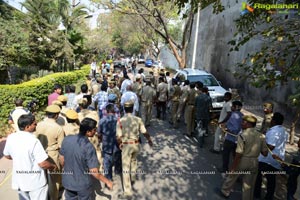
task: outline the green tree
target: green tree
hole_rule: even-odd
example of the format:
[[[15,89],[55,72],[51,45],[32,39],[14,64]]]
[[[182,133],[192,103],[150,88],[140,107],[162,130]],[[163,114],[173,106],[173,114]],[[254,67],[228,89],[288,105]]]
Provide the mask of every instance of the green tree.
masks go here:
[[[31,57],[34,64],[42,69],[51,69],[55,71],[67,71],[72,69],[76,57],[76,53],[82,53],[83,40],[83,36],[76,28],[78,24],[82,23],[85,16],[87,16],[87,9],[83,6],[72,7],[68,0],[47,1],[45,0],[27,0],[22,4],[28,11],[29,20],[28,24],[30,31],[30,37],[29,46],[32,55]],[[61,22],[65,28],[64,30],[58,30],[58,27]]]
[[[169,26],[170,23],[179,19],[177,14],[179,11],[178,7],[171,2],[160,1],[154,0],[124,0],[116,2],[112,1],[101,1],[100,3],[106,7],[110,9],[118,12],[127,16],[125,17],[132,16],[140,19],[145,23],[139,25],[146,25],[144,29],[152,30],[158,35],[162,38],[165,43],[168,44],[178,62],[181,67],[185,67],[186,54],[186,50],[188,45],[189,38],[191,31],[192,19],[193,15],[191,13],[185,26],[185,31],[183,31],[183,37],[181,41],[176,41],[170,33]],[[130,27],[134,30],[136,30],[136,27]]]
[[[10,70],[9,70],[11,66],[17,67],[26,64],[28,61],[29,56],[28,41],[29,35],[27,30],[25,20],[21,20],[27,17],[20,12],[8,6],[0,0],[0,11],[1,15],[0,20],[0,70],[6,70],[8,73],[9,82],[12,83],[12,80],[10,74]]]

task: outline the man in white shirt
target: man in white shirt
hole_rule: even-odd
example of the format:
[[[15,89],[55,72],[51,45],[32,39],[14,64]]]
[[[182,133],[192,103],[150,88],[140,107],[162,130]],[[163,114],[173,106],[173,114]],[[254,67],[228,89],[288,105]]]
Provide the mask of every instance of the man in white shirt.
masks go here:
[[[95,61],[94,60],[91,64],[91,68],[92,76],[95,78],[97,67],[97,65]]]
[[[81,87],[81,93],[75,96],[74,100],[73,101],[73,105],[75,105],[75,107],[71,108],[75,110],[78,106],[78,101],[84,97],[84,95],[88,95],[88,88],[87,84],[82,84]]]
[[[122,108],[124,105],[124,103],[129,101],[134,102],[133,113],[131,114],[136,115],[138,113],[139,109],[139,101],[137,96],[132,90],[132,86],[130,85],[127,86],[127,91],[122,95],[120,104],[121,104]]]
[[[12,189],[18,190],[20,200],[26,199],[35,200],[46,200],[48,192],[48,186],[44,169],[54,170],[58,168],[56,165],[48,161],[48,156],[40,142],[40,141],[31,133],[35,131],[37,123],[34,116],[29,114],[24,114],[26,115],[21,115],[18,121],[19,131],[8,136],[4,150],[3,155],[8,159],[13,160],[12,183]]]
[[[220,115],[218,122],[218,125],[221,124],[223,124],[227,122],[231,115],[231,108],[232,100],[231,102],[232,95],[230,92],[226,92],[224,95],[225,104],[224,104],[222,109]],[[216,130],[215,132],[214,139],[214,148],[209,150],[213,153],[220,153],[221,149],[221,143],[220,145],[222,138],[222,131],[218,126]]]
[[[15,103],[16,107],[11,111],[9,115],[8,122],[13,127],[14,131],[19,131],[19,128],[17,123],[20,116],[24,114],[29,114],[30,112],[30,111],[24,108],[23,105],[23,100],[21,99],[16,99]]]
[[[120,91],[122,95],[123,94],[127,91],[127,88],[128,86],[133,84],[133,80],[132,82],[131,79],[127,76],[129,75],[125,74],[124,75],[125,80],[122,82]]]
[[[267,131],[266,136],[266,142],[270,152],[269,152],[267,156],[260,155],[258,159],[259,163],[259,167],[255,187],[254,196],[259,199],[261,194],[262,174],[264,174],[267,180],[267,193],[265,197],[266,200],[270,200],[274,198],[275,189],[276,185],[276,173],[281,170],[281,163],[277,160],[283,161],[285,158],[285,144],[287,141],[288,135],[282,125],[284,120],[283,114],[276,112],[273,116],[271,122],[271,128]]]

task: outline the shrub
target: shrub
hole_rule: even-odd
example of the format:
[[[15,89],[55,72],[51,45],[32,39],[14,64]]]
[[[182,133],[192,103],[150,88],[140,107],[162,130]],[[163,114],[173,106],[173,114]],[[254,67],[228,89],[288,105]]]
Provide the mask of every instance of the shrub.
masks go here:
[[[48,75],[41,78],[34,79],[27,82],[21,84],[11,85],[0,85],[0,111],[1,109],[0,116],[0,124],[7,124],[7,121],[10,111],[15,108],[14,101],[17,98],[21,98],[24,102],[24,107],[35,98],[38,102],[37,108],[44,107],[47,103],[47,98],[49,94],[53,92],[53,87],[55,83],[61,84],[63,86],[68,84],[72,84],[76,83],[80,79],[82,79],[89,73],[90,67],[86,65],[79,70],[68,72],[57,73]],[[3,130],[0,129],[1,133],[3,134]]]

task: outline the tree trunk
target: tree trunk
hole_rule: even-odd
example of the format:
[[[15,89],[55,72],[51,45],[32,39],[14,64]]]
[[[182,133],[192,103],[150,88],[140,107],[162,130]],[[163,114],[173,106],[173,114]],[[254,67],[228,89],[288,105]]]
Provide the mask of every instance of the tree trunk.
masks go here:
[[[298,110],[296,116],[293,121],[291,125],[290,131],[289,144],[292,145],[294,144],[294,140],[296,125],[300,117],[300,110]]]
[[[8,83],[11,84],[13,83],[12,76],[11,72],[8,66],[6,67],[7,71],[8,79]]]

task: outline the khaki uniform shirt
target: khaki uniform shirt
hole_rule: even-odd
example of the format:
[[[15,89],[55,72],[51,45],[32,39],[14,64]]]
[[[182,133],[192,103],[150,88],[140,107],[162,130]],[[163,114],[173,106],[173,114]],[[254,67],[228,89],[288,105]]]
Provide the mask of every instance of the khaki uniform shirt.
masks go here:
[[[266,114],[264,117],[260,131],[262,133],[266,133],[267,131],[271,126],[271,122],[273,115],[273,113],[268,113],[270,114]]]
[[[250,158],[254,158],[257,159],[261,151],[267,151],[267,146],[263,135],[255,130],[254,128],[249,128],[245,130],[244,130],[238,138],[237,144],[236,153],[242,154],[242,157]]]
[[[87,117],[95,120],[96,122],[97,120],[97,125],[99,121],[99,117],[97,111],[94,111],[86,109],[82,109],[78,114],[78,118],[80,122],[85,118]]]
[[[183,86],[181,90],[182,92],[180,99],[180,102],[184,103],[185,102],[186,102],[188,97],[189,91],[189,87],[188,86],[184,86],[184,88]]]
[[[141,101],[142,103],[146,103],[148,104],[152,103],[156,96],[156,92],[151,86],[147,85],[148,86],[144,86],[140,92],[139,96],[141,97]]]
[[[118,121],[116,129],[116,134],[118,138],[122,138],[122,142],[130,141],[139,139],[139,135],[140,133],[144,134],[146,133],[146,129],[143,122],[141,118],[134,116],[131,114],[126,114],[125,116],[120,119],[120,121]]]
[[[135,82],[132,87],[132,90],[135,94],[136,92],[136,94],[140,99],[140,94],[143,86],[142,85],[141,83],[137,82]]]
[[[99,122],[99,117],[97,112],[95,111],[90,110],[86,109],[81,110],[78,114],[78,118],[80,122],[85,118],[90,118],[95,120],[96,122],[97,120],[97,127]],[[98,151],[100,151],[99,141],[98,136],[98,134],[96,134],[92,137],[88,137],[89,141],[93,144],[94,148]]]
[[[181,94],[182,93],[180,87],[177,85],[173,85],[175,86],[171,87],[170,92],[170,99],[173,101],[179,101]]]
[[[74,123],[67,123],[64,127],[63,125],[63,129],[65,133],[65,136],[71,135],[75,135],[79,133],[79,130],[80,126],[78,124]]]
[[[164,102],[167,101],[168,86],[169,85],[164,82],[162,82],[158,84],[157,89],[158,97],[158,101]]]
[[[52,160],[59,168],[60,170],[59,157],[59,150],[61,147],[61,145],[65,135],[62,126],[56,123],[57,122],[53,119],[47,118],[46,119],[38,123],[37,125],[35,134],[40,141],[48,155]]]
[[[195,102],[196,98],[198,95],[197,91],[193,88],[194,89],[191,89],[188,91],[187,102],[188,105],[195,105]]]
[[[63,129],[60,125],[56,123],[54,119],[46,118],[46,119],[38,123],[37,125],[35,134],[40,141],[44,148],[47,153],[50,151],[58,151],[61,147],[62,142],[64,138],[64,133]]]

